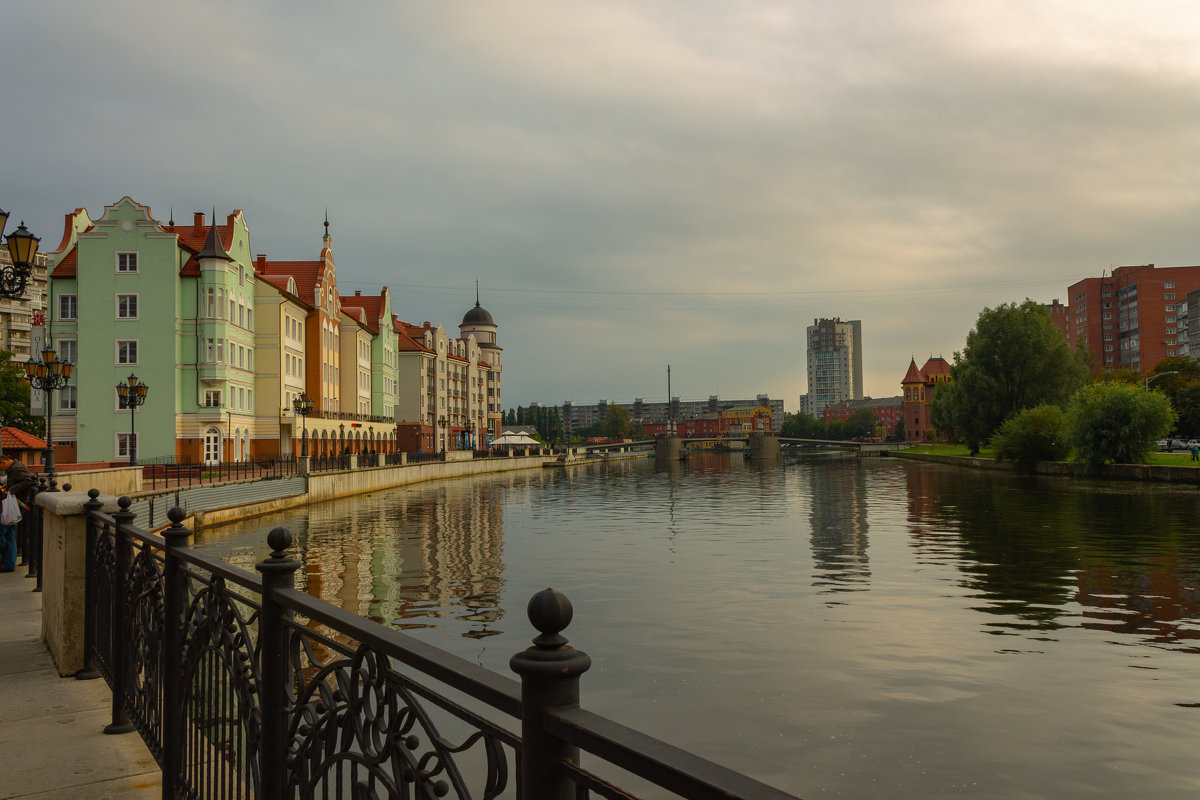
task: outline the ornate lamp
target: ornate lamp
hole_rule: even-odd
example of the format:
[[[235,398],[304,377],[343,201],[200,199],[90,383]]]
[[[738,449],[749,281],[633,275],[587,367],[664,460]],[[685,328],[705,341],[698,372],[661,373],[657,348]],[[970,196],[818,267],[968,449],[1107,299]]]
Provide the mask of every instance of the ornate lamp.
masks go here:
[[[306,418],[313,410],[315,403],[314,399],[304,394],[293,400],[293,407],[294,413],[302,417],[302,440],[301,457],[308,457],[308,453],[306,423]]]
[[[134,425],[134,416],[136,408],[144,404],[148,390],[148,386],[139,380],[136,375],[131,373],[125,382],[116,385],[116,390],[120,399],[121,407],[129,408],[131,416],[131,425],[129,451],[129,462],[132,467],[136,464],[136,435]]]
[[[12,264],[0,265],[0,296],[12,299],[18,299],[23,297],[29,277],[32,273],[32,265],[40,239],[29,232],[22,221],[18,229],[7,237],[7,244]],[[7,212],[0,211],[0,232],[2,232],[8,216]]]
[[[73,371],[74,364],[59,359],[56,352],[48,342],[46,347],[41,351],[41,361],[31,359],[23,363],[27,378],[30,382],[31,388],[41,390],[46,393],[46,447],[44,451],[45,468],[52,491],[56,490],[53,479],[55,474],[54,453],[52,438],[53,393],[68,382]],[[12,239],[10,235],[9,240],[11,249]],[[0,274],[0,284],[4,279]]]

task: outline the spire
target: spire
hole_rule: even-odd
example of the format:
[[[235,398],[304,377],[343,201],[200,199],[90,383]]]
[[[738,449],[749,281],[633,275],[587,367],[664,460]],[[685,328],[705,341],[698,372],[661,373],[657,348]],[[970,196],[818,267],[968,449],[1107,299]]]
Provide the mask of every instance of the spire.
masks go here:
[[[170,227],[174,227],[175,224],[173,216],[173,204],[170,208],[169,219],[169,223],[168,223]]]
[[[209,230],[204,247],[196,257],[198,260],[209,259],[217,259],[232,262],[234,259],[226,252],[221,243],[218,235],[216,221],[215,208],[214,206],[212,220],[213,224],[209,228]],[[202,216],[202,212],[197,215]]]
[[[324,238],[327,239],[330,237],[329,230],[330,225],[329,220],[328,213],[328,209],[326,206],[325,211],[324,227],[325,229]]]
[[[475,281],[476,287],[476,303],[475,307],[478,308],[480,307],[479,286],[479,281],[477,280]]]

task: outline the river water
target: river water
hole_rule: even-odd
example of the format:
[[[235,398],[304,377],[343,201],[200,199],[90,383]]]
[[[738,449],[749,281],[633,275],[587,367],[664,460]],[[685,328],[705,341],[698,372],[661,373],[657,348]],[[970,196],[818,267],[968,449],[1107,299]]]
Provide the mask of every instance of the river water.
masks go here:
[[[889,459],[818,458],[762,468],[716,453],[663,468],[648,460],[445,481],[326,504],[204,533],[196,547],[248,568],[266,555],[266,531],[281,523],[293,531],[304,566],[300,580],[308,591],[508,675],[508,659],[535,635],[523,612],[531,594],[550,585],[570,597],[576,613],[565,635],[594,660],[581,682],[583,706],[803,797],[1164,798],[1200,797],[1200,493],[1181,487],[1005,475]]]

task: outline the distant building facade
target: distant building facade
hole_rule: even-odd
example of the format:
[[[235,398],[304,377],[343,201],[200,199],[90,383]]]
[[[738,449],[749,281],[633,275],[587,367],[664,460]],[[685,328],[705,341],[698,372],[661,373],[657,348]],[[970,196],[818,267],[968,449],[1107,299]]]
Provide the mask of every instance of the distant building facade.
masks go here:
[[[863,395],[861,320],[843,321],[838,318],[826,319],[814,319],[814,324],[806,330],[807,393],[800,398],[801,411],[821,419],[826,408],[846,401],[862,399]]]
[[[1185,354],[1184,349],[1191,351],[1180,340],[1181,327],[1186,324],[1185,308],[1188,293],[1200,290],[1200,266],[1156,268],[1153,264],[1117,267],[1109,276],[1082,279],[1069,287],[1067,312],[1062,326],[1068,342],[1074,347],[1085,347],[1090,354],[1093,370],[1131,369],[1143,373],[1151,371],[1164,358]]]
[[[897,423],[903,418],[903,394],[891,397],[875,399],[868,397],[858,400],[846,401],[825,409],[823,419],[827,425],[834,420],[846,421],[858,411],[865,408],[872,411],[875,417],[878,435],[884,438],[892,438]]]
[[[26,289],[21,298],[0,298],[0,349],[13,353],[13,362],[22,362],[31,359],[31,333],[34,327],[44,325],[47,308],[47,255],[39,251],[35,256],[30,277],[27,282]],[[0,248],[0,264],[8,265],[12,263],[7,248]]]
[[[680,425],[686,420],[710,418],[716,421],[723,409],[764,406],[771,411],[771,430],[777,433],[782,429],[784,413],[784,400],[771,398],[766,394],[759,394],[755,398],[738,400],[722,400],[716,395],[710,395],[706,400],[684,401],[676,396],[668,402],[648,402],[643,398],[637,398],[631,403],[613,403],[605,399],[593,404],[583,404],[568,400],[560,405],[560,414],[565,430],[570,434],[596,423],[604,421],[609,407],[616,405],[628,409],[632,421],[640,424],[649,432],[651,427],[672,419],[676,422],[677,431],[681,430]]]
[[[905,442],[929,442],[936,441],[936,435],[930,420],[930,410],[937,388],[952,381],[950,364],[943,357],[930,357],[922,368],[918,369],[914,360],[910,360],[910,366],[902,381],[903,393],[903,413]]]

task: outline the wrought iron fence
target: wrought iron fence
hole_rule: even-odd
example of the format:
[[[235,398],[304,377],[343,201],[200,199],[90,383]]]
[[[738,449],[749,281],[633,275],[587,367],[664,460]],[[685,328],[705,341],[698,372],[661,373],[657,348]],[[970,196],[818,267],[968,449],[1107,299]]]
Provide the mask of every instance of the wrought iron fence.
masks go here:
[[[42,589],[42,557],[43,543],[42,510],[36,503],[36,495],[52,489],[47,483],[45,475],[38,475],[38,486],[30,493],[28,506],[22,498],[22,520],[16,524],[15,537],[20,560],[18,566],[26,566],[25,577],[37,579],[32,591],[39,593]]]
[[[309,471],[316,472],[342,470],[348,470],[350,467],[350,457],[347,453],[342,455],[331,455],[315,456],[310,459]]]
[[[290,533],[278,527],[267,536],[272,553],[250,573],[189,549],[183,510],[171,509],[172,525],[159,538],[134,526],[127,496],[118,501],[120,510],[108,516],[93,489],[88,504],[85,643],[86,668],[103,675],[113,690],[110,733],[138,730],[163,771],[164,798],[463,798],[545,800],[637,797],[613,782],[618,772],[685,798],[783,800],[789,795],[579,708],[579,680],[591,662],[561,635],[573,616],[569,600],[551,589],[540,592],[529,602],[528,617],[540,634],[510,661],[519,683],[295,589]],[[588,754],[597,766],[582,767],[580,753]]]
[[[408,464],[414,464],[441,461],[445,461],[445,452],[417,452],[408,454]]]
[[[286,477],[297,473],[297,460],[290,455],[274,459],[203,463],[192,463],[186,460],[172,461],[161,459],[156,462],[142,465],[144,486],[152,490],[169,487],[187,487],[250,479],[269,479]]]

